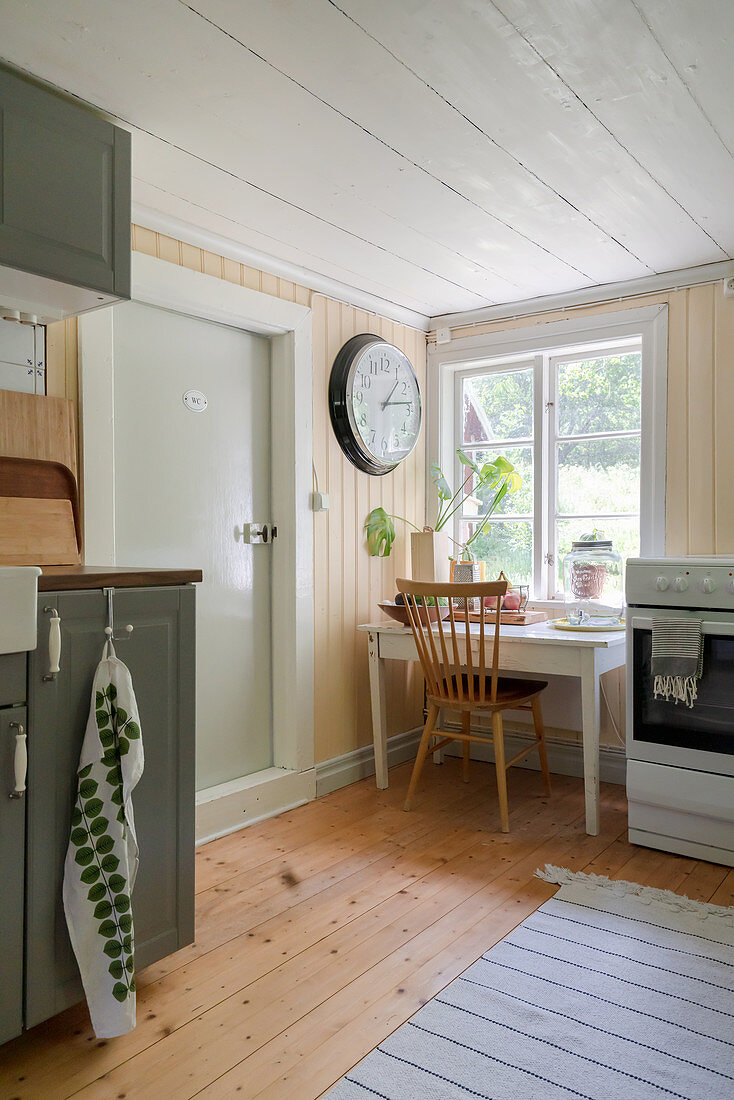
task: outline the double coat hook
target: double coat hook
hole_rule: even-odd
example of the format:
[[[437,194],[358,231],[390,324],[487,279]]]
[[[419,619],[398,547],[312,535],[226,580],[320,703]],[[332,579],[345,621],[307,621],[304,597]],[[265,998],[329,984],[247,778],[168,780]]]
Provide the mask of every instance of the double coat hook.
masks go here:
[[[130,623],[125,626],[126,636],[115,637],[114,632],[114,595],[115,589],[111,587],[103,589],[107,597],[107,614],[108,624],[105,628],[105,633],[109,641],[120,641],[127,640],[133,632],[134,627]]]

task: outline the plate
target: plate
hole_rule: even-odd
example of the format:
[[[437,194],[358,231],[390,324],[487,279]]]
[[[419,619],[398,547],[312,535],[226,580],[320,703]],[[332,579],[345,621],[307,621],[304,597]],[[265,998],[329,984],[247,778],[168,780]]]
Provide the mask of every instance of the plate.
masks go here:
[[[547,625],[552,626],[559,630],[593,632],[605,632],[622,631],[626,629],[626,624],[624,620],[617,624],[604,626],[587,624],[579,625],[572,625],[566,617],[548,621]]]

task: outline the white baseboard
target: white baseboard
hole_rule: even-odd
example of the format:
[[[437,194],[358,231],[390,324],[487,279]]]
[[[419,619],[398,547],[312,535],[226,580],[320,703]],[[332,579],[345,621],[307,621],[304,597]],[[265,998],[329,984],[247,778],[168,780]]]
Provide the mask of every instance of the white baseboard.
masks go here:
[[[374,751],[371,744],[315,765],[317,798],[375,773]],[[415,758],[422,728],[417,728],[394,736],[388,739],[388,768]]]
[[[316,765],[316,796],[319,797],[375,773],[373,746],[365,746]],[[583,777],[583,764],[582,749],[580,743],[555,740],[549,737],[546,742],[551,773]],[[414,759],[422,729],[415,729],[388,739],[388,767]],[[626,781],[626,758],[624,752],[603,747],[600,750],[600,776],[602,781],[624,785]],[[535,739],[520,727],[514,729],[508,721],[505,725],[506,756],[510,757]],[[490,745],[472,743],[472,759],[491,761],[493,757]],[[539,771],[537,755],[533,754],[515,766]],[[457,742],[445,749],[448,755],[461,755],[461,746]]]
[[[548,734],[546,740],[549,766],[551,773],[582,777],[583,773],[583,757],[581,743],[573,741],[559,740]],[[600,781],[622,785],[626,784],[626,756],[624,751],[601,746],[600,751]],[[510,757],[535,740],[534,735],[521,726],[506,721],[504,725],[506,758]],[[491,746],[474,742],[470,753],[473,759],[488,761],[494,760]],[[539,771],[538,755],[534,753],[514,766]],[[448,755],[461,756],[461,745],[456,741],[445,750]]]
[[[196,813],[195,836],[197,845],[227,834],[310,801],[316,796],[316,773],[313,768],[303,773],[274,767],[232,781],[198,791],[196,795]]]

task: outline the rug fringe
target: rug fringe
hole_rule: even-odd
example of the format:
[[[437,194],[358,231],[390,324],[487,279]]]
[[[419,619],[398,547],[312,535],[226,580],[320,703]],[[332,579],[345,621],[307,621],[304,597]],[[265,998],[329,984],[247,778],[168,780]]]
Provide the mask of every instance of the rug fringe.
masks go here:
[[[645,900],[663,905],[676,912],[690,912],[703,919],[715,918],[734,929],[734,908],[698,901],[668,890],[645,886],[625,880],[615,880],[605,876],[592,873],[578,872],[546,863],[544,869],[537,869],[534,875],[545,882],[563,885],[579,883],[599,888],[608,889],[618,897],[633,895]]]

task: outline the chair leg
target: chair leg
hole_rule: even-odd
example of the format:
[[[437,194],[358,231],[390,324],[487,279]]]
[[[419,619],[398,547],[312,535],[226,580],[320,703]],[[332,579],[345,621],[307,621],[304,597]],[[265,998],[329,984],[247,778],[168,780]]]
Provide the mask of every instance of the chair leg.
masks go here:
[[[429,747],[438,715],[438,708],[431,704],[428,709],[428,715],[417,753],[404,805],[405,812],[410,809],[412,801]]]
[[[551,795],[551,782],[548,764],[545,737],[545,733],[542,712],[541,698],[537,695],[532,698],[531,702],[534,725],[538,748],[540,763],[544,781],[545,788],[548,795]]]
[[[470,782],[470,752],[471,746],[469,741],[463,741],[463,755],[462,776],[465,783]],[[462,730],[465,735],[469,736],[471,727],[471,714],[468,710],[462,713]]]
[[[506,772],[503,729],[502,715],[500,711],[495,711],[492,716],[493,742],[501,826],[502,833],[509,833],[509,821]]]

